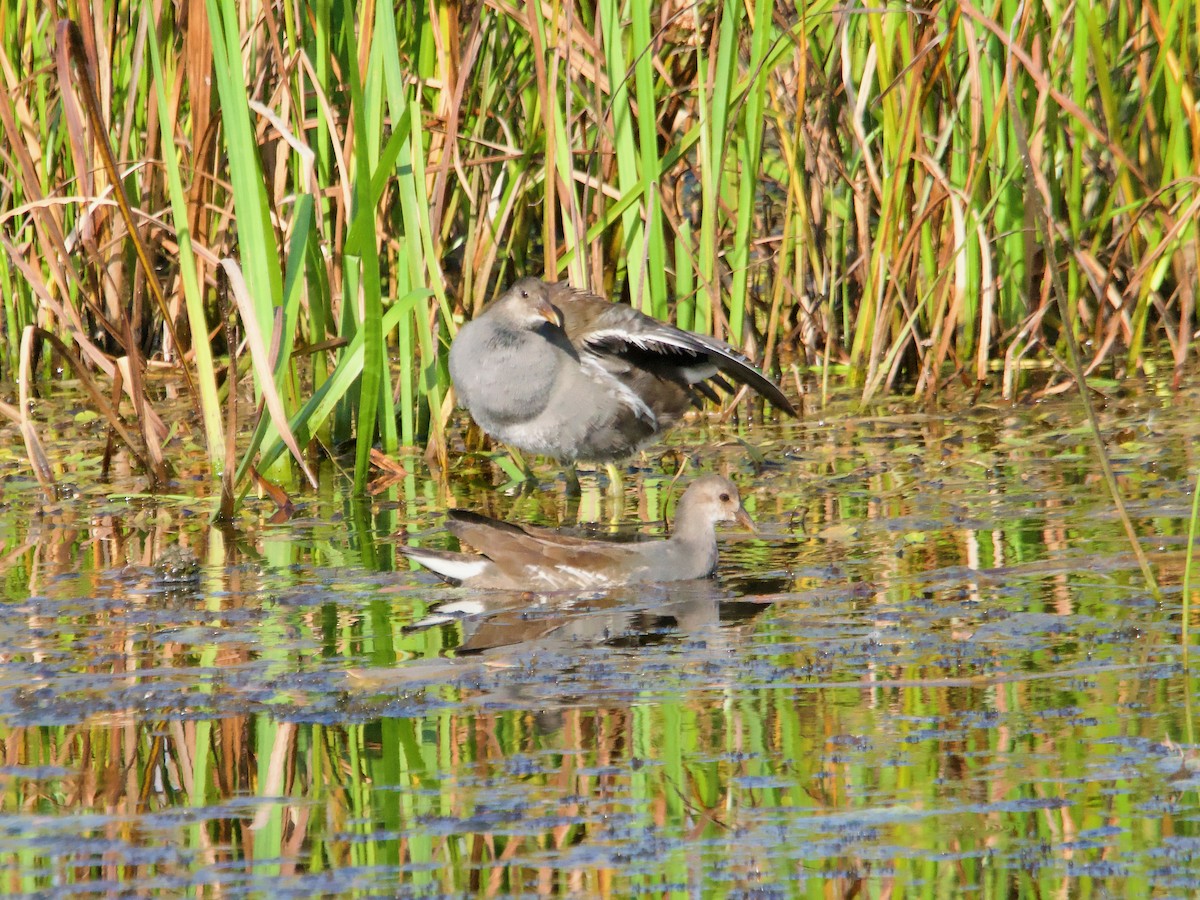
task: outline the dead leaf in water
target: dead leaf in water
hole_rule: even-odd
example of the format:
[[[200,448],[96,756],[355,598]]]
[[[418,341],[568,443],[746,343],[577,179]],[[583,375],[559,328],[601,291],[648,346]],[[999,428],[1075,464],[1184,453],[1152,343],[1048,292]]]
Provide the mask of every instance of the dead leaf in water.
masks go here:
[[[817,537],[822,540],[835,543],[848,542],[858,538],[860,533],[858,528],[848,524],[840,523],[826,528],[817,533]]]

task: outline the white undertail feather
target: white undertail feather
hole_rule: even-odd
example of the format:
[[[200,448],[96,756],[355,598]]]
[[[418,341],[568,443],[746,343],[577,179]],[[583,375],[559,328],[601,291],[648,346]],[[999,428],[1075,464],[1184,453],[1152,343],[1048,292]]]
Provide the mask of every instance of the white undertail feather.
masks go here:
[[[428,628],[456,621],[466,617],[479,615],[486,611],[486,605],[480,600],[463,600],[440,604],[434,612],[410,626],[414,629]]]
[[[483,558],[449,558],[439,555],[421,553],[419,549],[410,547],[406,552],[408,556],[432,571],[447,578],[459,581],[463,581],[483,573],[490,562]]]

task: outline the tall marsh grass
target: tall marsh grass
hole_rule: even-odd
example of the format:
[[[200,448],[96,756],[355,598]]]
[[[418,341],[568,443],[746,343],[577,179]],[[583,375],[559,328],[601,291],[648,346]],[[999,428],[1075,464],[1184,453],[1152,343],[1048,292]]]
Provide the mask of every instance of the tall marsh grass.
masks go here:
[[[0,0],[0,331],[0,378],[28,392],[53,390],[49,348],[95,383],[100,409],[155,482],[169,478],[171,430],[161,417],[154,369],[164,364],[185,374],[196,418],[179,424],[204,440],[230,509],[253,468],[285,482],[315,447],[353,446],[356,485],[366,487],[371,449],[423,442],[444,466],[449,402],[444,348],[460,322],[519,274],[566,278],[740,345],[788,381],[811,372],[854,381],[865,399],[896,389],[933,397],[951,380],[994,385],[1009,397],[1036,386],[1069,383],[1064,334],[1079,338],[1085,372],[1136,373],[1163,347],[1182,371],[1194,331],[1197,249],[1196,9],[1190,4],[946,6],[623,2],[246,3],[241,0],[93,4],[73,23],[55,21],[44,6]],[[28,401],[0,408],[19,424],[40,477],[52,484]],[[253,385],[254,405],[227,402],[241,377]]]

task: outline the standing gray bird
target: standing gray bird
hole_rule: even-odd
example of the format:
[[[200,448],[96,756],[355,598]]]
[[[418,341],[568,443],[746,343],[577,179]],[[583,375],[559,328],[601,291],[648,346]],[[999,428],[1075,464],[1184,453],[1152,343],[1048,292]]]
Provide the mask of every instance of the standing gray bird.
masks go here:
[[[535,278],[523,278],[461,328],[450,349],[449,368],[459,401],[487,434],[521,450],[567,462],[610,462],[622,459],[659,437],[704,396],[719,399],[712,385],[733,390],[727,378],[750,387],[792,417],[797,413],[781,389],[733,348],[722,341],[683,330],[564,283],[549,284]]]

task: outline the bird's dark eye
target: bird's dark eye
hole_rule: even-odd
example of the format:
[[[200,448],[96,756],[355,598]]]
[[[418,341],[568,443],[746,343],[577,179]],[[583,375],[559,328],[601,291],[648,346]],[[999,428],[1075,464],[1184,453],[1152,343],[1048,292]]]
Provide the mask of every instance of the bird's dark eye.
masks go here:
[[[724,503],[730,501],[730,495],[727,493],[721,493],[719,496],[719,500]]]
[[[522,298],[524,299],[528,299],[530,295],[528,291],[523,289],[522,289],[520,293]]]

